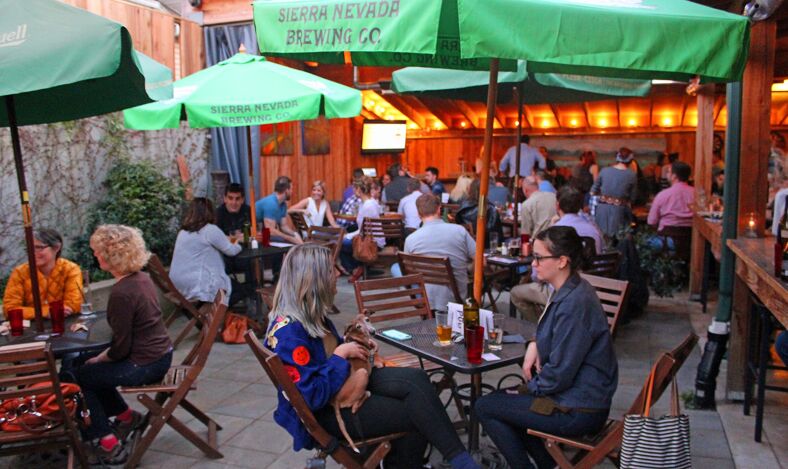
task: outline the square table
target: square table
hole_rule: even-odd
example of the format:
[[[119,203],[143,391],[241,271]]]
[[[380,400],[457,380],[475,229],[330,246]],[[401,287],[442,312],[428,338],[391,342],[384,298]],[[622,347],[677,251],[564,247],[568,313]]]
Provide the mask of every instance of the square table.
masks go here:
[[[426,320],[389,327],[380,328],[376,333],[376,338],[383,342],[437,364],[456,372],[470,375],[471,381],[470,406],[470,414],[468,434],[468,446],[470,451],[478,451],[478,421],[474,409],[475,402],[481,394],[482,380],[482,373],[516,363],[522,362],[525,354],[525,347],[523,343],[513,344],[503,344],[502,350],[491,352],[498,356],[500,360],[484,361],[480,364],[472,364],[467,361],[465,343],[457,343],[447,346],[433,345],[437,340],[436,328],[434,319]],[[536,324],[512,318],[505,318],[503,326],[505,336],[519,334],[527,340],[535,336],[536,330]],[[412,335],[411,339],[399,341],[380,334],[387,329],[394,329]]]

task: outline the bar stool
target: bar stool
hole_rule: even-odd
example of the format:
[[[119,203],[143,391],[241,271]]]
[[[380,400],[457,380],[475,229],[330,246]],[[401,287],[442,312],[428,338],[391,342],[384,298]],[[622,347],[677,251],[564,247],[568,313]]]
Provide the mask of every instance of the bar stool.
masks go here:
[[[745,375],[744,415],[749,415],[753,397],[753,385],[757,385],[757,395],[755,396],[756,414],[755,432],[754,440],[761,443],[765,395],[765,391],[788,392],[788,387],[766,384],[767,370],[788,370],[788,367],[769,364],[770,354],[770,346],[773,341],[774,332],[785,328],[773,316],[766,306],[753,296],[749,320],[749,341],[747,353],[747,364]]]

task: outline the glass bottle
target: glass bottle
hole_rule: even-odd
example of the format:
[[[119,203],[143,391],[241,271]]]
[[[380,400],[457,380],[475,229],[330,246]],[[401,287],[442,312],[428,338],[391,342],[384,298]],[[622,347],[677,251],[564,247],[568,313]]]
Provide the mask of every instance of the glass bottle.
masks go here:
[[[480,315],[479,310],[480,308],[478,303],[474,297],[470,296],[464,301],[463,306],[463,320],[465,328],[472,328],[480,326]]]
[[[249,222],[245,222],[243,226],[243,245],[245,246],[249,246],[250,239],[251,233],[251,226]]]

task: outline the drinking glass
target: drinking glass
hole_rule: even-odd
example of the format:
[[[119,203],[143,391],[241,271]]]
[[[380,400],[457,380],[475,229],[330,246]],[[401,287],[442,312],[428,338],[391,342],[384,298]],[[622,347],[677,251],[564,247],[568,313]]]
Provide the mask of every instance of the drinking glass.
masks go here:
[[[270,229],[264,227],[262,230],[262,234],[261,245],[264,247],[269,247],[270,245]]]
[[[433,345],[440,346],[447,346],[452,344],[451,338],[452,334],[452,328],[449,322],[449,317],[448,312],[439,311],[435,312],[436,328],[436,334],[438,339]]]
[[[61,300],[57,300],[49,302],[49,308],[50,316],[52,324],[52,334],[62,334],[64,331],[64,323],[65,315],[63,301]]]
[[[7,318],[10,324],[10,330],[12,336],[21,336],[23,333],[23,311],[20,307],[15,309],[11,309],[6,312]]]
[[[484,342],[484,327],[481,326],[477,326],[472,328],[465,328],[465,341],[467,356],[467,361],[472,364],[481,364],[482,362],[481,355]]]
[[[499,241],[497,232],[490,232],[489,234],[490,250],[493,254],[498,251],[498,241]]]
[[[492,351],[498,351],[502,350],[503,326],[505,318],[505,314],[492,314],[493,323],[493,327],[488,333],[489,340],[488,341],[488,348]]]
[[[516,237],[517,238],[512,238],[509,242],[509,255],[513,257],[518,257],[520,253],[521,239]]]
[[[92,304],[90,303],[83,303],[81,304],[80,313],[82,315],[89,315],[93,314],[92,308]]]

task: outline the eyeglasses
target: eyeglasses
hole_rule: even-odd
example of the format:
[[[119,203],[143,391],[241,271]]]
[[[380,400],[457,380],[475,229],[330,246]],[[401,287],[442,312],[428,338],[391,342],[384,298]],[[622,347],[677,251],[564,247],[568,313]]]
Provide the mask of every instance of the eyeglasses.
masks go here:
[[[560,256],[554,255],[544,256],[536,254],[532,254],[533,262],[537,265],[539,265],[542,260],[547,259],[556,259],[562,257]]]
[[[34,248],[36,251],[42,251],[50,247],[49,245],[37,244],[36,245],[35,243]]]

